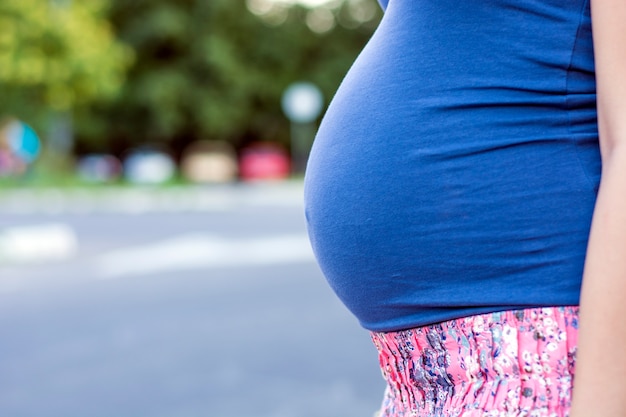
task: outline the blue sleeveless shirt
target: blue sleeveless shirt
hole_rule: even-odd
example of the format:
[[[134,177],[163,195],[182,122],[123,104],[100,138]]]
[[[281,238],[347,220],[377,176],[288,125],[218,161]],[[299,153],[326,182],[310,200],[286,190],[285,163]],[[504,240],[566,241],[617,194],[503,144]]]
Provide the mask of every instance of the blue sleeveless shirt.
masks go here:
[[[589,0],[389,0],[380,2],[387,8],[380,25],[348,73],[327,110],[311,152],[305,180],[305,208],[310,239],[321,268],[335,292],[368,330],[381,331],[404,329],[485,312],[539,306],[578,305],[585,251],[601,170],[597,135],[594,70]]]

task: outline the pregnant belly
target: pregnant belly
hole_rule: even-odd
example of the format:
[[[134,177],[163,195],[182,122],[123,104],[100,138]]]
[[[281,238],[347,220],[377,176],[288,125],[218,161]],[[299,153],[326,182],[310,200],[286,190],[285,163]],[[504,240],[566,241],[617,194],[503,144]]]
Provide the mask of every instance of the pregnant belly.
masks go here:
[[[536,295],[533,285],[542,277],[551,277],[552,287],[545,290],[546,294],[575,294],[582,270],[589,226],[595,198],[595,191],[580,163],[577,147],[571,138],[555,129],[545,128],[540,116],[526,126],[524,108],[483,107],[465,110],[430,105],[426,95],[419,99],[397,87],[363,84],[350,75],[337,94],[321,125],[310,157],[305,180],[305,204],[308,229],[314,251],[326,278],[344,303],[365,323],[378,320],[378,311],[393,317],[406,309],[443,308],[468,304],[467,296],[477,282],[493,291],[481,294],[480,301],[492,305],[505,305],[511,287]],[[554,124],[553,113],[549,115],[545,127]],[[511,129],[520,123],[524,128]]]
[[[536,42],[547,40],[539,34],[521,31],[514,51],[506,40],[477,29],[452,35],[455,25],[434,26],[429,19],[451,16],[441,2],[397,2],[391,5],[379,29],[349,72],[333,100],[320,127],[309,160],[305,182],[305,208],[312,245],[325,276],[342,300],[364,322],[373,322],[377,311],[389,318],[407,309],[440,308],[472,304],[467,295],[478,287],[490,289],[479,296],[482,305],[506,305],[512,287],[520,294],[532,294],[532,301],[556,294],[577,294],[599,174],[599,159],[593,94],[577,95],[587,101],[577,109],[564,111],[567,91],[561,91],[570,61],[560,62],[562,54],[535,57]],[[467,48],[459,48],[441,40],[455,41],[462,37]],[[436,8],[437,14],[418,12],[419,6]],[[576,25],[563,27],[562,33],[575,33]],[[510,8],[511,20],[519,19],[517,8]],[[559,51],[563,42],[555,38],[553,47]],[[570,131],[570,120],[577,120],[575,133]],[[446,29],[433,35],[432,27]],[[535,286],[544,279],[546,288]],[[490,56],[486,62],[475,57]]]

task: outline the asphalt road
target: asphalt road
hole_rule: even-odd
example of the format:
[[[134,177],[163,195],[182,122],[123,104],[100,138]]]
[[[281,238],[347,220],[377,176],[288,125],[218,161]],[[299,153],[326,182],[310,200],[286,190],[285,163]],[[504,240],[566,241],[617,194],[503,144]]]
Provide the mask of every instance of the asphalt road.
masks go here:
[[[313,259],[305,236],[299,184],[161,191],[59,192],[0,194],[0,417],[370,417],[379,405],[383,388],[375,352],[367,334],[330,291]]]

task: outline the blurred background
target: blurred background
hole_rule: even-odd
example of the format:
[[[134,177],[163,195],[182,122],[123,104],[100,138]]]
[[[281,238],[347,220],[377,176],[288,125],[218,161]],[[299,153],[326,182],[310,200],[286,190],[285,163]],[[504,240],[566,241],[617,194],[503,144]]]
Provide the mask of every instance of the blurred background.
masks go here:
[[[306,235],[302,205],[302,179],[307,156],[320,119],[337,86],[382,17],[376,0],[0,0],[0,417],[350,417],[374,415],[382,397],[383,384],[369,336],[333,295],[314,261]]]

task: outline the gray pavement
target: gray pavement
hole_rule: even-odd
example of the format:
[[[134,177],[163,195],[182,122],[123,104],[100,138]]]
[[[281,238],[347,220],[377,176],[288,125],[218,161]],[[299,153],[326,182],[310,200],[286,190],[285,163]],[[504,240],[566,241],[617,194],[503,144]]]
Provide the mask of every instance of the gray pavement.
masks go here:
[[[306,240],[301,203],[301,184],[295,183],[271,185],[136,190],[124,189],[97,191],[22,191],[0,193],[0,406],[0,417],[343,417],[371,416],[379,405],[383,388],[375,352],[367,334],[332,294],[313,259]]]

